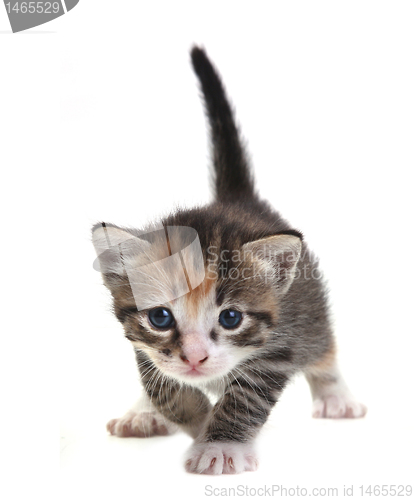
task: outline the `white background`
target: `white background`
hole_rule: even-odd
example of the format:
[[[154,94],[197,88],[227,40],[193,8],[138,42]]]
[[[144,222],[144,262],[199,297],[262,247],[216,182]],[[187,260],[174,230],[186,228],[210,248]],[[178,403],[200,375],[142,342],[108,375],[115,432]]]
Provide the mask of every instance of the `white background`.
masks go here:
[[[234,2],[163,2],[84,0],[63,18],[21,34],[11,34],[5,10],[0,6],[0,109],[3,296],[1,367],[4,404],[3,445],[7,458],[8,498],[22,498],[21,487],[30,495],[51,496],[53,465],[57,459],[57,421],[61,422],[61,498],[204,498],[206,484],[215,487],[281,485],[285,487],[319,488],[353,486],[356,499],[362,484],[412,484],[413,415],[412,388],[413,329],[412,192],[414,113],[414,9],[411,2]],[[182,456],[192,441],[184,435],[146,440],[110,438],[105,431],[106,420],[121,415],[138,396],[139,385],[133,353],[110,309],[109,296],[92,264],[95,257],[89,229],[97,220],[137,226],[178,206],[191,206],[209,201],[207,135],[196,79],[189,64],[189,49],[193,43],[203,44],[222,75],[250,151],[260,192],[299,229],[319,256],[330,286],[342,367],[351,389],[370,408],[366,419],[355,421],[311,420],[311,399],[305,381],[299,377],[286,391],[258,441],[262,459],[259,471],[235,477],[192,476],[183,471]]]

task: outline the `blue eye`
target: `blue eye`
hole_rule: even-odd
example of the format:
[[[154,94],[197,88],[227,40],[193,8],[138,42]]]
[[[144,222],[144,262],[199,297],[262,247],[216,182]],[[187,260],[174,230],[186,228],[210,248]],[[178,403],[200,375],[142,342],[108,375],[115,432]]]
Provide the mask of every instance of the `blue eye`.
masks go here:
[[[151,309],[148,313],[148,317],[153,326],[159,329],[165,329],[170,327],[174,322],[174,318],[170,310],[166,308],[162,307],[157,307],[159,308]]]
[[[232,329],[237,327],[240,323],[242,319],[242,315],[239,311],[231,309],[228,309],[221,312],[219,317],[219,321],[222,326],[227,329]]]

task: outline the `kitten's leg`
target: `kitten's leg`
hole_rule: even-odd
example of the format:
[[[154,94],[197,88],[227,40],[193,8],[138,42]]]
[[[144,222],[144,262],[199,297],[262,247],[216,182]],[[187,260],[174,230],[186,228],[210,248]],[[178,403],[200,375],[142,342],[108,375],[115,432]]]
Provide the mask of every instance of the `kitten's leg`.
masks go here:
[[[131,409],[127,411],[123,417],[110,420],[107,424],[107,430],[113,435],[120,437],[141,437],[164,436],[174,433],[179,427],[165,418],[155,407],[150,401],[146,393],[144,393]]]
[[[196,388],[181,384],[175,380],[164,375],[155,366],[143,353],[137,353],[138,364],[141,374],[142,380],[148,399],[160,415],[173,425],[178,426],[194,438],[198,436],[211,409],[211,404],[206,395]]]
[[[367,408],[356,400],[348,388],[337,366],[335,348],[332,348],[318,363],[305,369],[305,374],[309,383],[313,399],[313,417],[318,418],[357,418],[362,417],[366,414]]]
[[[212,411],[203,431],[190,449],[186,458],[185,467],[188,472],[207,474],[231,474],[256,470],[258,465],[258,461],[254,448],[254,439],[268,417],[272,408],[277,401],[288,380],[288,375],[268,370],[259,370],[253,366],[244,368],[242,373],[239,369],[227,387],[222,397],[217,403]]]

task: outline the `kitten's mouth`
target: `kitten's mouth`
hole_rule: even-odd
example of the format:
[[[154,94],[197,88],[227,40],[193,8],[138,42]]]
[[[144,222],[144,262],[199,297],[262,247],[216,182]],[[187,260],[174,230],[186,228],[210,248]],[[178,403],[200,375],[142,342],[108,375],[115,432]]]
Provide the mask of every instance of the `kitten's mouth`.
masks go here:
[[[200,376],[204,375],[203,373],[195,368],[193,368],[185,372],[185,375],[194,376]]]

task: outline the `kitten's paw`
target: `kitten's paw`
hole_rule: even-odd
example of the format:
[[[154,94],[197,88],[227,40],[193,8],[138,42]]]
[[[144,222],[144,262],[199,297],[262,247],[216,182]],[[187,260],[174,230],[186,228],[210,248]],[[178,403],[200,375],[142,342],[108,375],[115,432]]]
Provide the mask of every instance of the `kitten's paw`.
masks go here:
[[[165,436],[171,434],[177,430],[177,426],[172,423],[165,420],[161,415],[151,411],[147,411],[145,412],[129,412],[121,418],[110,420],[107,424],[107,430],[113,435],[120,437],[140,437]]]
[[[313,411],[312,416],[315,418],[359,418],[364,417],[367,411],[366,406],[358,402],[350,395],[327,395],[327,396],[316,398],[313,403]]]
[[[202,443],[193,444],[187,454],[185,462],[185,468],[187,472],[202,474],[234,474],[246,471],[255,471],[258,466],[258,462],[256,454],[251,445],[242,443],[220,442]]]

